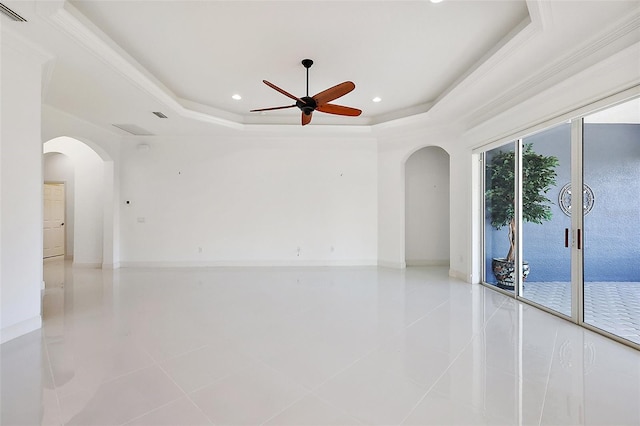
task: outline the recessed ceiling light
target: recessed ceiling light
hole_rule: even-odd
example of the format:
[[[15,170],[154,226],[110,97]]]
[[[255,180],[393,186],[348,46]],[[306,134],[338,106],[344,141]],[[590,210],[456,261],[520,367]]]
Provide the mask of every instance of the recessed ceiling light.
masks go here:
[[[433,3],[439,3],[443,1],[444,0],[429,0]]]
[[[379,97],[375,97],[371,100],[376,103],[381,102],[382,99]]]
[[[243,98],[238,94],[234,94],[233,96],[232,94],[232,99],[236,100],[240,100]]]

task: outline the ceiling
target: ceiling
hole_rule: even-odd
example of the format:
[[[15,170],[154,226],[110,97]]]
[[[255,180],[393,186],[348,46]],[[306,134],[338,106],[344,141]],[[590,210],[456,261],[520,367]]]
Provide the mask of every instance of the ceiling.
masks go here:
[[[360,117],[341,117],[315,112],[312,125],[369,126],[427,113],[434,118],[455,116],[477,121],[556,83],[568,74],[640,39],[636,26],[598,50],[575,55],[587,40],[603,37],[621,22],[639,17],[639,1],[538,2],[533,0],[487,1],[446,1],[436,4],[427,1],[358,1],[268,0],[240,1],[92,0],[54,1],[2,0],[4,4],[27,19],[27,23],[13,22],[2,16],[3,28],[38,44],[54,58],[47,67],[44,103],[116,132],[112,124],[133,124],[155,135],[206,131],[210,126],[238,129],[268,125],[299,125],[301,113],[296,108],[265,113],[249,113],[250,109],[292,104],[289,99],[262,83],[263,78],[300,97],[305,95],[305,70],[299,61],[307,57],[314,60],[309,79],[311,95],[343,81],[354,81],[356,90],[333,102],[364,110]],[[150,112],[161,111],[170,118],[160,120]],[[237,93],[242,100],[231,99]]]

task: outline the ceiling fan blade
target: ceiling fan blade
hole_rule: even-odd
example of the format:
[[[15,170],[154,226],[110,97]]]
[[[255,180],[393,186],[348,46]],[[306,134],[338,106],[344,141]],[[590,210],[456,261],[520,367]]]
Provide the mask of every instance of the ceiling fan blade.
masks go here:
[[[301,99],[289,93],[270,82],[266,80],[263,80],[264,83],[275,90],[288,97],[294,100],[304,103]]]
[[[304,126],[310,123],[312,117],[312,113],[306,114],[303,111],[302,113],[301,119],[302,123],[302,126]]]
[[[324,104],[316,108],[316,110],[326,113],[338,115],[349,116],[358,116],[363,112],[359,109],[333,104]]]
[[[272,107],[268,108],[256,109],[250,110],[250,112],[256,112],[274,110],[285,109],[289,108],[296,107],[296,104],[287,106]]]
[[[316,101],[317,105],[323,105],[348,93],[355,89],[355,84],[350,81],[346,81],[323,91],[313,96],[313,99]]]

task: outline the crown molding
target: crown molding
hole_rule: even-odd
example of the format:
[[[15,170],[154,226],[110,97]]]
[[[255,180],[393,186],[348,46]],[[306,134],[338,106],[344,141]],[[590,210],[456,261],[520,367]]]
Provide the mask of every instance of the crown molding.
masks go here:
[[[548,1],[528,0],[527,5],[529,16],[520,22],[489,51],[484,55],[466,72],[457,78],[433,103],[432,110],[436,112],[445,109],[457,99],[465,99],[461,94],[467,92],[484,83],[483,79],[496,68],[511,58],[523,46],[535,37],[542,33],[552,20],[552,12]]]
[[[216,115],[188,108],[183,105],[184,100],[180,99],[168,88],[132,57],[115,43],[97,27],[69,3],[65,1],[64,6],[42,17],[57,29],[75,41],[112,69],[124,77],[140,89],[180,116],[236,129],[243,129],[243,125],[232,119],[222,118]],[[193,107],[197,103],[188,103]]]
[[[182,117],[238,130],[244,130],[248,127],[267,126],[271,125],[286,126],[291,122],[259,120],[253,119],[179,97],[174,93],[134,58],[112,40],[68,1],[56,0],[45,7],[41,7],[38,12],[42,19],[83,47],[113,70],[177,115]],[[374,117],[353,122],[348,126],[333,122],[318,125],[323,126],[351,127],[378,126],[387,123],[396,126],[407,118],[421,116],[433,109],[441,108],[454,98],[477,85],[482,84],[483,76],[507,59],[524,43],[536,34],[548,19],[544,1],[528,0],[527,5],[530,17],[524,20],[476,63],[469,71],[462,75],[435,101]]]
[[[617,43],[624,44],[618,51],[640,40],[640,7],[635,12],[626,16],[591,39],[584,42],[576,49],[546,67],[536,74],[499,96],[484,104],[468,115],[465,119],[469,129],[473,128],[511,108],[517,106],[533,96],[565,80],[585,68],[598,62],[606,52],[607,47],[615,48]]]
[[[12,30],[6,23],[0,24],[0,42],[2,50],[23,58],[27,60],[35,62],[39,64],[44,64],[51,61],[55,58],[52,54],[45,50],[40,46],[27,39],[14,30]]]

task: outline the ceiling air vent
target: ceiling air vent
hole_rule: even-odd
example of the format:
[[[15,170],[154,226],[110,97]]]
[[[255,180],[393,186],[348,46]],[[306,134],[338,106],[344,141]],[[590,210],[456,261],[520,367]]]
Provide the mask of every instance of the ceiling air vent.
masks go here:
[[[152,136],[154,135],[150,132],[134,124],[111,124],[114,126],[124,131],[133,135],[140,136]]]
[[[153,114],[160,118],[169,118],[166,115],[161,112],[157,111],[155,112],[153,112]]]
[[[6,6],[4,4],[0,3],[0,12],[9,17],[11,20],[19,22],[27,22],[27,20]]]

